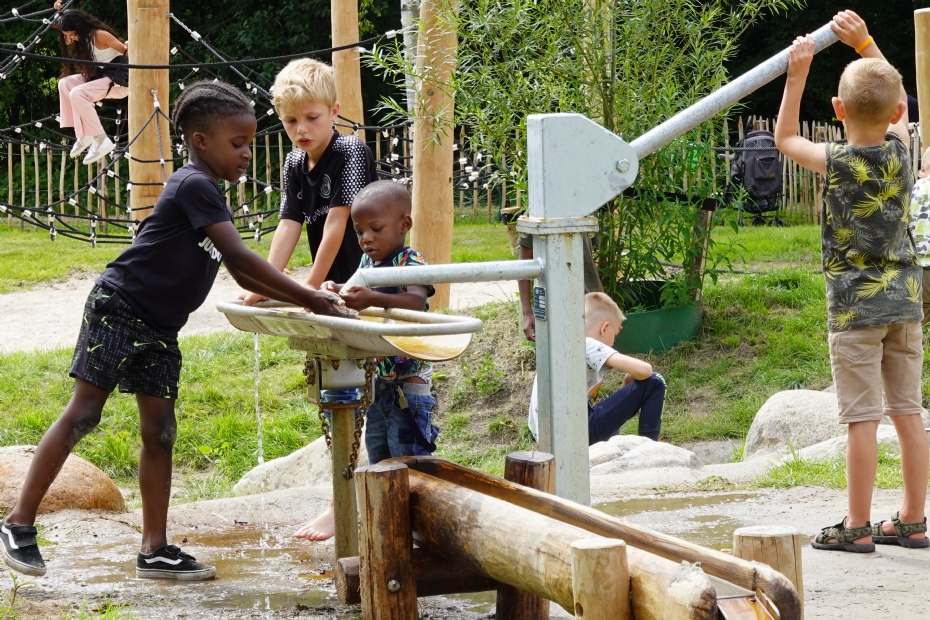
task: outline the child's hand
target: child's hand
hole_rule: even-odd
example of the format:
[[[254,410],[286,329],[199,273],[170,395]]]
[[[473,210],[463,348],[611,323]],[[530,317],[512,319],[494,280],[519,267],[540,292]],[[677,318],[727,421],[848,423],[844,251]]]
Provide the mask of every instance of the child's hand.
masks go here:
[[[813,38],[809,35],[797,37],[789,49],[789,55],[788,78],[795,77],[802,77],[806,78],[814,55],[815,45]]]
[[[343,288],[339,294],[344,301],[347,307],[354,310],[362,310],[372,306],[375,300],[374,294],[370,289],[360,286],[352,286],[347,288]]]
[[[840,11],[834,18],[831,24],[832,29],[837,33],[843,43],[855,49],[862,44],[868,39],[869,34],[864,20],[852,11]]]
[[[322,283],[320,290],[328,291],[329,292],[338,293],[340,288],[341,287],[331,280],[327,280]]]
[[[238,297],[238,299],[243,301],[243,306],[251,306],[259,302],[268,300],[268,298],[264,296],[257,293],[247,291],[242,293]]]
[[[634,378],[631,374],[627,373],[624,377],[622,381],[621,387],[623,387],[633,382]]]

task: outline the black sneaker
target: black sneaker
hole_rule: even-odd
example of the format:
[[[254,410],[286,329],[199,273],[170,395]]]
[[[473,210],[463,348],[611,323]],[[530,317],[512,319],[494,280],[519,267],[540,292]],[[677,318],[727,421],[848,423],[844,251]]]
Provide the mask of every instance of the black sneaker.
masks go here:
[[[44,561],[40,553],[36,538],[37,530],[34,526],[29,526],[10,524],[4,520],[0,526],[0,547],[5,563],[12,569],[24,574],[32,576],[44,576],[47,571]]]
[[[197,562],[193,556],[183,552],[176,545],[170,545],[159,548],[150,554],[139,553],[137,557],[137,567],[136,574],[138,578],[155,579],[170,579],[196,581],[206,580],[214,578],[216,574],[215,567]]]

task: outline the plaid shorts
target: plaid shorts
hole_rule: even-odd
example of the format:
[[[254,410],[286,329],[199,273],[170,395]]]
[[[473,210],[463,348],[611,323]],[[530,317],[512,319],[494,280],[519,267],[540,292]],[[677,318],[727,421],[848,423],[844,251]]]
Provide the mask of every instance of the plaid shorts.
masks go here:
[[[137,317],[129,305],[114,291],[95,285],[87,299],[80,332],[69,375],[111,392],[119,385],[120,392],[146,394],[171,399],[177,399],[182,359],[176,338],[169,337],[152,328]]]

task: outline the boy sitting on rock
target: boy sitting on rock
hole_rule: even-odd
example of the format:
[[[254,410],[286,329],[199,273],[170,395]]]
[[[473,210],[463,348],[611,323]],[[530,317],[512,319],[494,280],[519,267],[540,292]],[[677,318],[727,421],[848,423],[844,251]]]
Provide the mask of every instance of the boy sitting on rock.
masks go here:
[[[617,352],[612,346],[616,337],[621,330],[625,316],[618,306],[608,295],[598,292],[585,294],[584,320],[585,324],[585,347],[587,370],[589,444],[605,441],[617,434],[621,426],[639,412],[639,435],[658,442],[666,387],[664,378],[653,370],[649,363]],[[621,389],[594,405],[605,374],[608,369],[616,369],[626,373]],[[537,377],[534,382],[529,412],[528,425],[534,437],[538,440]]]
[[[838,96],[832,99],[836,117],[844,123],[848,139],[818,145],[796,134],[800,102],[816,45],[810,36],[797,38],[790,49],[787,81],[774,136],[779,150],[804,167],[825,176],[822,240],[823,271],[826,282],[830,356],[839,409],[839,423],[848,425],[847,471],[848,516],[835,526],[824,528],[812,542],[812,548],[862,553],[875,551],[875,543],[917,547],[929,547],[924,514],[930,453],[921,415],[921,372],[923,356],[921,322],[921,270],[909,232],[909,199],[914,179],[908,165],[907,101],[899,72],[884,59],[862,19],[850,10],[838,13],[831,25],[842,41],[864,57],[848,65],[840,78]],[[871,525],[870,506],[877,465],[877,429],[884,414],[892,418],[900,443],[904,490],[904,505],[892,519]]]

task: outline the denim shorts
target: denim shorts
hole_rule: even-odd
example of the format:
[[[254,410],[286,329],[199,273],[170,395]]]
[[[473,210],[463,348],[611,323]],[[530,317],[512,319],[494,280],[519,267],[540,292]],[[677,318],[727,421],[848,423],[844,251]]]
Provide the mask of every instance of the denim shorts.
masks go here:
[[[390,382],[377,378],[375,384],[375,392],[372,405],[368,408],[365,430],[365,441],[370,464],[373,464],[389,458],[404,456],[429,456],[436,450],[435,442],[440,429],[432,423],[436,401],[429,393],[430,385],[398,382]],[[398,389],[402,390],[408,404],[408,409],[402,409]]]

